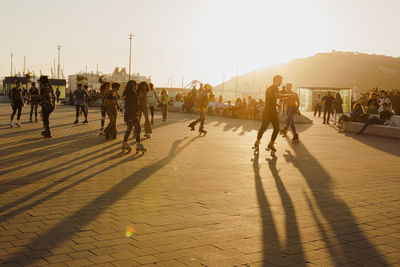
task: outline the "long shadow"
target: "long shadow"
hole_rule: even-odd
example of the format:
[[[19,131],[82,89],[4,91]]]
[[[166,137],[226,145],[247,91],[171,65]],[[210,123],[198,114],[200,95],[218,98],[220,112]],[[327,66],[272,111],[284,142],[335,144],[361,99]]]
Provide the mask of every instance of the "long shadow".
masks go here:
[[[7,137],[11,135],[15,136],[22,135],[28,133],[37,132],[39,137],[40,135],[40,130],[44,128],[42,126],[34,128],[23,130],[18,130],[12,131],[9,127],[10,131],[0,134],[0,138]],[[67,126],[71,126],[71,124],[70,122],[68,123],[54,125],[50,125],[50,128],[53,129],[59,128]],[[50,122],[51,124],[51,121]]]
[[[296,259],[298,266],[305,266],[306,262],[304,255],[301,239],[297,222],[296,215],[293,203],[280,177],[279,172],[276,167],[277,157],[273,155],[272,159],[268,159],[268,165],[276,184],[285,213],[286,242],[286,248],[285,252],[290,255],[298,254]]]
[[[112,156],[88,166],[85,165],[84,169],[75,172],[57,180],[52,182],[41,188],[31,193],[0,208],[0,213],[4,212],[35,197],[36,196],[66,181],[85,170],[90,168],[95,167],[99,164],[106,163],[108,160],[113,159],[117,156]],[[51,176],[74,167],[83,164],[79,161],[69,165],[63,168],[47,172],[39,172],[41,177]],[[91,161],[97,158],[101,158],[111,153],[115,152],[115,151],[119,149],[114,149],[110,151],[107,151],[101,154],[84,160],[86,161]],[[27,180],[23,180],[27,177],[22,177],[18,179],[20,179],[27,184]],[[28,174],[29,180],[36,177]],[[3,216],[0,216],[0,221],[2,221]],[[0,194],[4,191],[0,188]],[[105,151],[102,147],[101,151]],[[36,178],[34,181],[37,182]]]
[[[400,156],[400,140],[393,138],[364,134],[366,135],[359,136],[354,133],[346,132],[342,132],[346,137],[350,137],[359,142],[372,147],[376,149],[393,155]]]
[[[380,255],[374,246],[363,233],[362,229],[358,225],[355,217],[345,202],[341,199],[335,196],[332,186],[331,178],[327,171],[321,166],[317,160],[302,143],[293,145],[290,141],[288,142],[292,149],[296,152],[296,157],[290,154],[284,155],[287,162],[292,163],[300,172],[311,190],[312,194],[321,213],[332,229],[336,236],[338,237],[343,233],[333,225],[339,220],[347,222],[347,230],[352,233],[352,239],[355,240],[362,245],[363,249],[362,253],[366,254],[365,258],[372,257],[382,265],[388,265],[384,258]],[[347,252],[351,256],[352,253],[358,253],[354,250],[348,250],[347,248],[351,247],[345,239],[337,238],[338,244],[341,248],[341,251]],[[339,255],[331,255],[333,259]],[[340,211],[340,215],[339,217],[336,211]],[[336,207],[334,212],[331,207]],[[357,258],[356,254],[353,258]]]
[[[179,145],[185,138],[181,140],[176,140],[173,144],[167,156],[153,163],[134,172],[128,177],[124,179],[107,191],[93,200],[65,219],[50,229],[44,234],[32,240],[28,246],[37,252],[37,257],[41,257],[46,256],[46,251],[40,249],[43,243],[46,244],[50,243],[54,247],[69,239],[74,233],[73,231],[66,231],[61,234],[59,229],[72,229],[70,228],[80,229],[98,217],[101,213],[118,200],[122,198],[138,185],[158,171],[167,164],[188,146],[197,139],[197,136],[180,147]],[[24,257],[22,250],[11,255],[4,262],[15,262],[20,260]]]
[[[259,162],[259,154],[255,154],[253,161],[253,169],[255,177],[255,183],[257,199],[260,210],[262,223],[262,231],[263,253],[263,266],[271,266],[268,262],[269,258],[269,255],[270,247],[266,245],[269,244],[280,251],[281,247],[279,241],[275,224],[272,216],[272,212],[265,192],[263,187],[262,180],[260,175]]]

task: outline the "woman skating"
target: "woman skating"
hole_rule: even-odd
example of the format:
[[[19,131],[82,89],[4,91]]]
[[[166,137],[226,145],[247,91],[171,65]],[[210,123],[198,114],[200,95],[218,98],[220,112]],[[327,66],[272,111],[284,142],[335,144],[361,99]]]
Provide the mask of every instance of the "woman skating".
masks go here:
[[[111,86],[111,89],[106,90],[105,95],[105,101],[104,99],[106,110],[107,115],[109,118],[109,123],[105,129],[104,132],[104,136],[105,134],[107,140],[112,140],[116,139],[117,131],[116,125],[117,115],[117,110],[120,110],[122,113],[122,110],[118,102],[118,91],[121,86],[121,84],[117,82],[113,82]]]
[[[155,109],[159,102],[159,98],[158,98],[156,90],[154,89],[154,85],[151,83],[149,83],[150,89],[150,93],[149,91],[147,99],[149,110],[150,110],[151,120],[151,125],[155,124],[154,123],[154,113]]]
[[[162,89],[161,94],[161,100],[160,100],[162,112],[163,120],[165,122],[167,118],[168,112],[168,106],[170,99],[170,98],[166,89]]]
[[[125,151],[130,152],[132,148],[128,144],[128,138],[134,127],[134,133],[136,141],[136,150],[137,154],[140,151],[145,152],[146,150],[141,143],[140,136],[141,129],[138,117],[139,109],[139,103],[138,98],[136,93],[137,85],[135,81],[129,80],[122,94],[122,98],[125,102],[125,107],[124,118],[127,125],[127,129],[124,136],[124,140],[122,146],[122,151],[125,152]]]
[[[143,113],[145,121],[144,123],[145,135],[143,135],[147,138],[150,138],[150,133],[151,135],[152,131],[148,114],[149,112],[147,101],[148,93],[150,92],[150,88],[148,83],[146,82],[142,82],[138,85],[136,93],[138,98],[139,104],[139,112],[140,114],[139,119]],[[140,118],[139,121],[140,123]]]

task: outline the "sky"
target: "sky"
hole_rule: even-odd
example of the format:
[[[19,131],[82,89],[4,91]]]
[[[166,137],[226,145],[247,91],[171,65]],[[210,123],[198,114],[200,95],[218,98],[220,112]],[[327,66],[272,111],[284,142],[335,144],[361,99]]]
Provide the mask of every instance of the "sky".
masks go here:
[[[286,62],[292,59],[310,56],[320,52],[341,51],[354,51],[400,57],[400,41],[399,26],[400,0],[221,0],[44,0],[0,0],[0,31],[2,35],[0,42],[0,77],[10,75],[10,53],[14,53],[14,66],[19,73],[23,71],[24,56],[26,56],[26,69],[49,74],[54,61],[57,57],[57,46],[61,45],[61,64],[66,75],[82,71],[96,71],[96,64],[102,73],[111,73],[116,66],[129,68],[129,33],[133,33],[133,49],[132,72],[151,77],[156,86],[166,86],[171,76],[175,86],[180,87],[183,79],[185,85],[194,79],[216,85],[235,76],[237,72],[241,74],[272,65]]]

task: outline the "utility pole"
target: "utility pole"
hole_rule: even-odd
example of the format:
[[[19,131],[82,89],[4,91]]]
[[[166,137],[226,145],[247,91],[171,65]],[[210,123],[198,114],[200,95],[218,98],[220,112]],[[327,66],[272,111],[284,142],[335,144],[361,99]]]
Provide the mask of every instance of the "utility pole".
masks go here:
[[[14,75],[13,74],[13,53],[10,53],[11,61],[10,60],[11,64],[11,69],[10,76]]]
[[[132,46],[132,41],[133,35],[131,32],[129,35],[130,44],[129,57],[129,71],[128,80],[130,80],[131,74],[131,62]]]
[[[23,71],[23,75],[25,75],[26,59],[26,56],[24,56],[24,64]]]
[[[54,58],[53,63],[52,78],[54,78],[56,69],[56,62],[55,64],[56,60]]]
[[[57,78],[60,79],[60,57],[61,45],[58,45],[58,63],[57,74]]]
[[[255,88],[256,74],[256,70],[254,70],[253,80],[252,97],[254,97]]]

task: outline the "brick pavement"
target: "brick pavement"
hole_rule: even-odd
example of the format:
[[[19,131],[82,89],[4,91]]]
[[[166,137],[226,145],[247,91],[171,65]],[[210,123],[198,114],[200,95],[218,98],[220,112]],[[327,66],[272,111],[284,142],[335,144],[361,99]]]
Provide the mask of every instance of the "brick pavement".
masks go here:
[[[23,110],[23,124],[21,128],[8,129],[7,125],[10,111],[9,105],[0,104],[0,185],[0,260],[2,265],[101,266],[356,266],[400,265],[400,174],[400,141],[375,137],[340,134],[317,119],[313,125],[299,125],[301,144],[293,145],[282,137],[278,137],[276,159],[263,150],[258,158],[253,156],[251,149],[260,122],[216,117],[208,117],[206,127],[210,133],[204,138],[185,128],[194,115],[171,113],[164,124],[157,115],[152,138],[143,142],[149,151],[145,155],[121,154],[120,149],[125,126],[120,115],[118,127],[119,132],[117,141],[106,141],[97,134],[100,117],[97,110],[91,110],[88,126],[73,126],[74,112],[71,107],[58,107],[51,117],[53,139],[45,140],[40,138],[41,123],[27,124],[27,109]],[[132,226],[134,230],[132,237],[125,237],[126,226]],[[268,130],[262,144],[264,148],[272,130]]]

